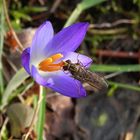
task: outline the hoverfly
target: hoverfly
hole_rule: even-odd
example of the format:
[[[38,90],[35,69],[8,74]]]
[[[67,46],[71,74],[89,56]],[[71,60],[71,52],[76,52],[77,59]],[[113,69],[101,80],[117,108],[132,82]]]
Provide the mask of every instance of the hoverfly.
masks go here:
[[[95,91],[99,91],[107,88],[108,86],[107,82],[106,81],[103,77],[98,74],[94,72],[91,72],[84,67],[86,66],[84,66],[80,63],[79,62],[75,63],[72,63],[71,60],[66,60],[64,63],[63,70],[65,71],[69,71],[74,79],[76,79],[82,82],[86,82],[87,83],[95,89]]]

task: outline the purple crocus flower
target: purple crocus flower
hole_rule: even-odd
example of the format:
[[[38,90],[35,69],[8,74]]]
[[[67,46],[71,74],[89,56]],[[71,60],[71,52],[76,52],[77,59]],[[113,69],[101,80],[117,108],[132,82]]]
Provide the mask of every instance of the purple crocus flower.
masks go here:
[[[23,51],[22,56],[22,64],[25,69],[34,79],[37,83],[45,87],[51,88],[55,91],[60,93],[66,96],[77,98],[79,97],[86,96],[86,92],[81,83],[81,82],[75,79],[71,76],[65,72],[63,70],[62,62],[66,61],[67,60],[71,60],[72,63],[75,63],[79,61],[85,66],[89,66],[92,61],[89,57],[74,52],[79,46],[84,38],[85,35],[88,27],[88,23],[77,23],[63,29],[58,33],[55,36],[54,33],[53,28],[50,22],[46,21],[38,28],[33,38],[33,40],[30,48],[27,48]]]

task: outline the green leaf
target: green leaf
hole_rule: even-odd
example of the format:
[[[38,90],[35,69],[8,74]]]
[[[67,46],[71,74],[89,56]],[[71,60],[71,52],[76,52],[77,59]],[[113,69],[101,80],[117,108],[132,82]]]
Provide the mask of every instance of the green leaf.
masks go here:
[[[91,71],[100,72],[139,72],[140,70],[140,65],[137,64],[133,65],[99,65],[93,64],[95,65],[91,65],[90,69]]]
[[[0,110],[4,110],[3,109],[8,103],[8,101],[10,97],[11,96],[13,91],[21,84],[23,83],[25,79],[29,77],[29,76],[24,69],[25,68],[21,68],[13,77],[8,84],[2,97],[2,102],[1,103]]]

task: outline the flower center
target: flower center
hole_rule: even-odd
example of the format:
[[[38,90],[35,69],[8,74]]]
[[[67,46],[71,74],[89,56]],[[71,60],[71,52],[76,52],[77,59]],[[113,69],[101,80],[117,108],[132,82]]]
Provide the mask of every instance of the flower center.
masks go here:
[[[53,55],[50,57],[45,59],[39,63],[39,70],[43,71],[47,71],[51,72],[61,70],[61,69],[64,65],[64,62],[62,61],[56,64],[56,62],[54,65],[54,61],[55,62],[64,56],[60,53],[56,53],[58,54]]]

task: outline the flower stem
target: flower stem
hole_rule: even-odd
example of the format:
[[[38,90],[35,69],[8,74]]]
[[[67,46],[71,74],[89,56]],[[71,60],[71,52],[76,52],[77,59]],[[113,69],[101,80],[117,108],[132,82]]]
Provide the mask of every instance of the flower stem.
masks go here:
[[[38,120],[36,124],[37,132],[37,140],[43,140],[43,127],[45,122],[45,118],[46,104],[46,89],[42,87],[42,93],[39,94],[42,94],[42,100],[40,106],[38,117]]]
[[[24,140],[28,140],[28,138],[33,129],[33,125],[35,124],[37,114],[38,114],[40,106],[41,106],[41,103],[43,99],[43,88],[44,87],[40,86],[40,90],[38,102],[34,112],[33,117],[31,123],[29,127],[29,129],[26,135],[25,136]]]

